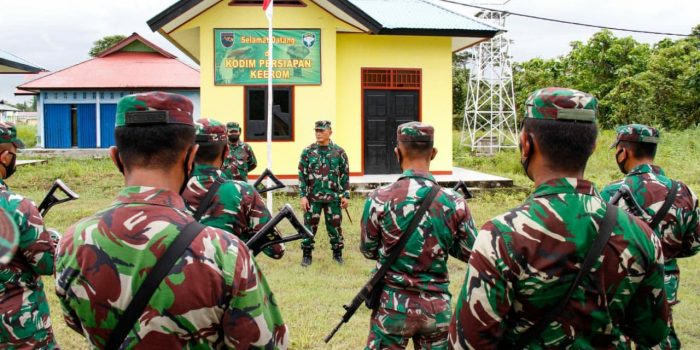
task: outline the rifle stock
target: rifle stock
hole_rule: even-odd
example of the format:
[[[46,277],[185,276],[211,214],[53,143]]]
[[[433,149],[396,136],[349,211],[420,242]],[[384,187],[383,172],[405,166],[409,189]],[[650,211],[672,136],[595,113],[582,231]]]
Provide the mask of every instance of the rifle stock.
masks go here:
[[[246,242],[246,246],[252,251],[254,255],[257,255],[267,247],[276,244],[289,242],[305,238],[312,238],[313,234],[301,223],[294,213],[292,207],[287,203],[278,213]],[[293,235],[283,237],[276,229],[276,227],[283,219],[287,219],[294,228],[297,233]]]
[[[626,184],[622,184],[610,201],[610,204],[617,205],[621,199],[625,201],[630,211],[630,213],[641,218],[645,212],[642,206],[638,203],[634,197],[630,188]]]
[[[78,199],[81,197],[69,188],[61,179],[56,179],[40,204],[37,208],[42,216],[43,217],[46,215],[50,208],[58,204]],[[58,189],[66,198],[58,198],[55,194]]]

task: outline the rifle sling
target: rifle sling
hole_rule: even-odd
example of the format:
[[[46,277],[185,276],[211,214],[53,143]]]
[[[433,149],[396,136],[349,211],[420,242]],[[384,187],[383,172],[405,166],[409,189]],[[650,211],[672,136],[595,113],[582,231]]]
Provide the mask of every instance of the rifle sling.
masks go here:
[[[390,254],[380,268],[373,277],[373,280],[379,281],[382,280],[389,268],[395,263],[413,232],[414,232],[436,196],[441,188],[439,185],[435,184],[431,188],[430,192],[426,195],[407,228],[403,233],[399,240],[393,248]]]
[[[559,316],[582,281],[583,276],[589,274],[595,263],[601,255],[608,241],[617,220],[617,207],[609,204],[606,207],[606,213],[601,223],[595,240],[591,245],[587,254],[573,282],[562,299],[552,308],[537,322],[519,337],[515,345],[514,349],[523,349],[542,333],[547,326],[557,317]]]
[[[192,221],[186,225],[164,253],[157,261],[155,265],[146,277],[126,309],[119,319],[117,325],[110,334],[105,346],[105,350],[115,350],[119,348],[133,327],[136,321],[140,318],[149,302],[163,280],[168,274],[173,267],[176,261],[180,258],[191,243],[205,227],[196,221]]]
[[[220,178],[221,177],[216,177],[213,184],[208,190],[204,198],[193,215],[194,219],[198,222],[206,212],[210,205],[220,186],[224,183],[224,179]]]
[[[651,229],[655,231],[657,227],[661,221],[666,215],[669,211],[676,197],[679,187],[679,183],[672,180],[672,186],[669,193],[666,198],[662,206],[659,210],[655,215],[649,225]]]

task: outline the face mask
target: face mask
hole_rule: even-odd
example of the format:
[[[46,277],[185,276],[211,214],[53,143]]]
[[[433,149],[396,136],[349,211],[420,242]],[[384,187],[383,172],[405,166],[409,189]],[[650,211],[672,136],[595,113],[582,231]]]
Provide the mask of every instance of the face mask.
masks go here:
[[[618,156],[622,153],[624,149],[620,149],[620,150],[616,152],[615,157],[616,162],[618,166],[618,167],[623,174],[627,174],[628,173],[625,169],[624,164],[625,164],[627,159],[621,160],[623,161],[618,161]]]
[[[16,169],[16,154],[8,151],[12,156],[12,158],[8,166],[3,163],[0,163],[5,169],[6,175],[5,174],[5,179],[9,178],[10,177],[15,173]]]
[[[228,140],[233,143],[237,142],[240,138],[240,135],[228,135]]]
[[[528,173],[528,169],[534,148],[533,149],[534,143],[532,137],[528,133],[527,137],[530,144],[530,148],[528,153],[524,159],[523,160],[522,154],[520,161],[521,165],[523,168],[526,175],[529,179],[534,181],[530,174]],[[521,155],[522,153],[522,144],[519,144],[519,148]]]
[[[180,189],[179,194],[182,195],[182,194],[186,188],[189,181],[190,175],[189,160],[191,155],[192,147],[193,146],[190,146],[187,151],[186,157],[184,163],[184,179]]]

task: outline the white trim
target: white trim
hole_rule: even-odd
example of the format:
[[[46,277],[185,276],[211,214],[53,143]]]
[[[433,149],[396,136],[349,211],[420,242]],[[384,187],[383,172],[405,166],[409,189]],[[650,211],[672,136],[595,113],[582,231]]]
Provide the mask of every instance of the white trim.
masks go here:
[[[98,91],[96,94],[96,148],[101,148],[101,106],[100,95]]]
[[[41,148],[45,148],[44,122],[44,103],[43,98],[41,93],[39,93],[37,103],[37,113],[38,111],[37,120],[37,135],[39,138],[39,142],[35,145]]]

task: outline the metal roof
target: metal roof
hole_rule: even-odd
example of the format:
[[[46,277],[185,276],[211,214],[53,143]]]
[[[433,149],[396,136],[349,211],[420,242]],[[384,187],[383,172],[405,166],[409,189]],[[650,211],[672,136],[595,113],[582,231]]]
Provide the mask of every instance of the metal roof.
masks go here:
[[[376,21],[386,30],[399,29],[451,30],[468,32],[472,31],[479,32],[497,32],[502,29],[481,22],[475,19],[455,12],[424,0],[347,0]]]
[[[97,57],[38,78],[22,84],[16,89],[31,92],[44,89],[104,89],[127,88],[169,88],[198,89],[200,84],[199,71],[178,60],[174,56],[142,38],[137,33],[123,40],[130,42],[139,40],[155,50],[151,52],[145,52],[123,51],[108,49],[104,53]],[[122,41],[113,47],[124,48]]]
[[[6,51],[0,50],[0,74],[7,73],[7,74],[26,73],[37,73],[45,70],[44,68],[40,67],[29,62],[25,60]]]

